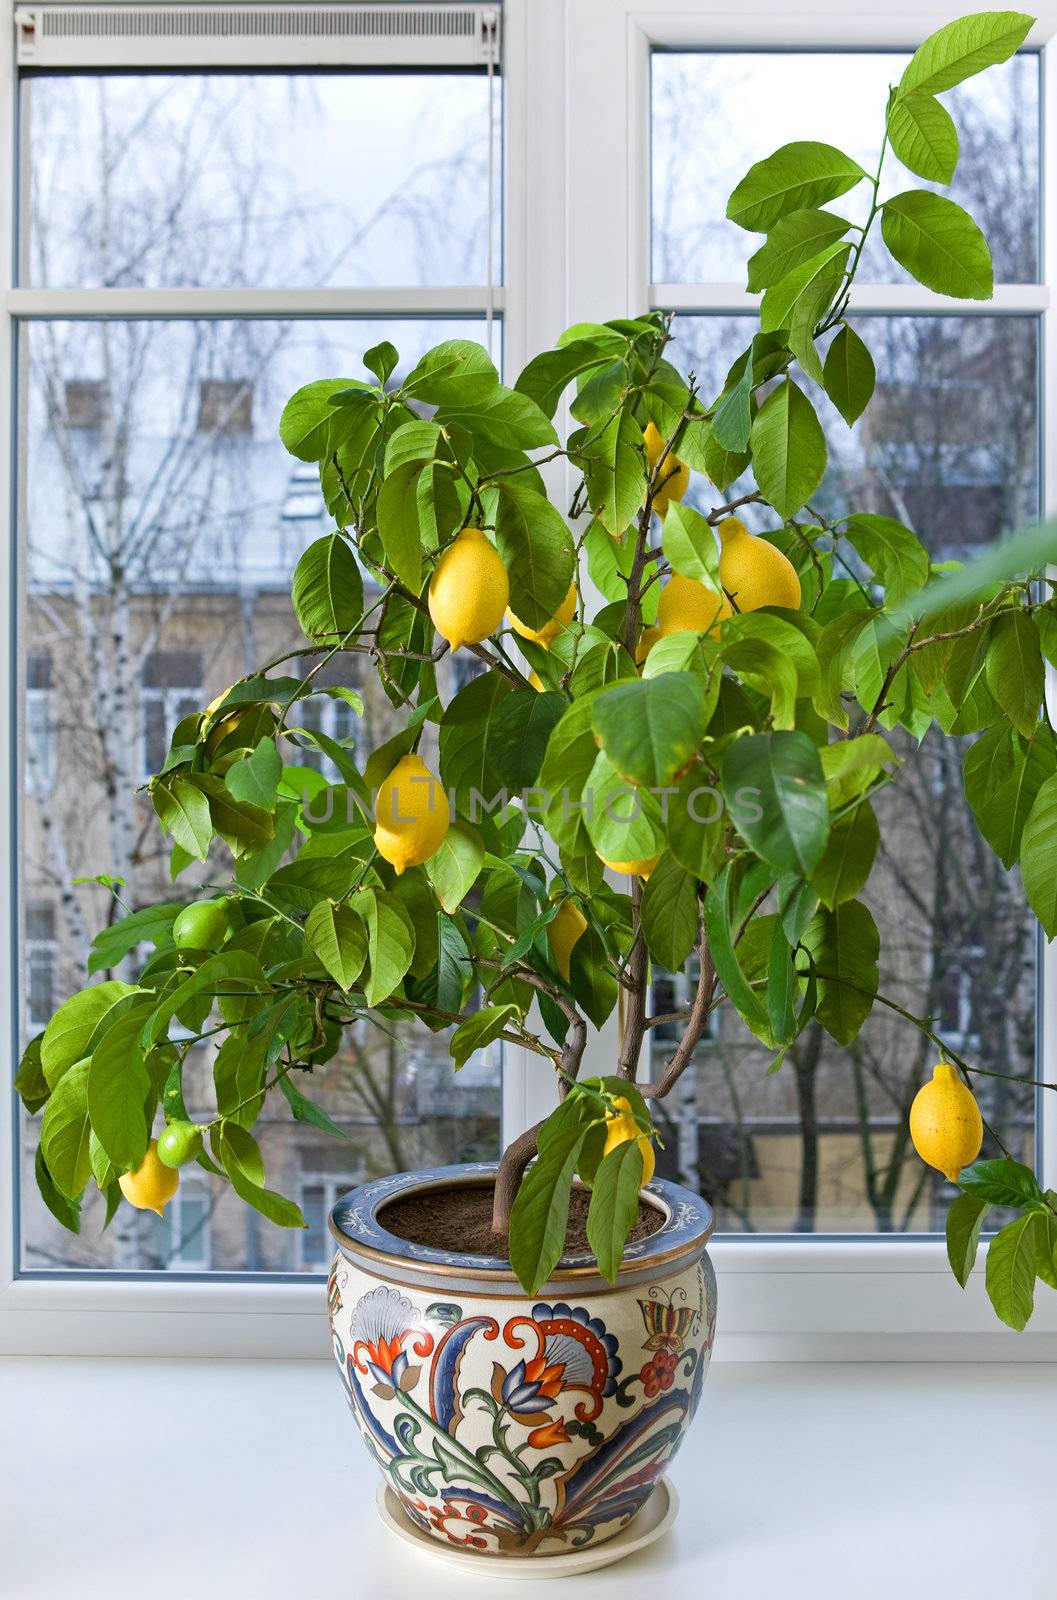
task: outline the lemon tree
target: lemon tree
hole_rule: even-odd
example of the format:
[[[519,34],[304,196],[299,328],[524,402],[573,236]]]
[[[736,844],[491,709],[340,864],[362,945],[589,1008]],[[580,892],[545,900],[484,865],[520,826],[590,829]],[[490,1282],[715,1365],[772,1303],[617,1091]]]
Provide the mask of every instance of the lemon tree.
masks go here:
[[[863,896],[880,843],[873,798],[900,775],[892,733],[971,735],[964,786],[983,839],[1022,880],[1047,935],[1057,933],[1057,744],[1044,699],[1045,664],[1057,665],[1057,600],[1044,568],[1057,554],[1052,527],[1008,538],[967,570],[932,563],[932,534],[823,495],[829,455],[816,404],[823,391],[851,427],[871,403],[875,363],[851,316],[853,284],[868,237],[937,294],[986,299],[993,283],[988,245],[970,215],[933,187],[892,188],[888,153],[928,186],[949,183],[958,159],[956,128],[938,96],[1017,50],[1032,19],[1006,11],[957,20],[925,41],[879,111],[879,157],[867,167],[832,145],[793,140],[754,165],[731,194],[727,217],[756,238],[747,287],[762,295],[759,321],[730,371],[684,374],[671,359],[671,318],[660,312],[574,326],[507,384],[478,343],[447,339],[407,370],[388,341],[366,352],[363,373],[309,381],[287,403],[278,430],[291,455],[316,466],[333,530],[305,549],[292,576],[292,603],[306,642],[180,721],[148,793],[172,851],[172,875],[210,858],[211,898],[122,910],[93,947],[89,986],[65,1002],[24,1054],[17,1083],[27,1107],[42,1114],[36,1178],[53,1213],[75,1230],[88,1184],[116,1204],[165,1205],[186,1162],[197,1162],[278,1227],[304,1226],[299,1207],[269,1187],[254,1128],[271,1096],[284,1096],[294,1117],[338,1133],[311,1093],[313,1071],[337,1054],[345,1028],[417,1018],[449,1035],[453,1066],[497,1038],[525,1046],[555,1083],[557,1110],[505,1150],[495,1185],[495,1242],[533,1292],[559,1259],[573,1181],[591,1185],[588,1231],[603,1271],[614,1276],[655,1156],[650,1104],[673,1090],[718,1005],[774,1053],[774,1069],[810,1020],[848,1047],[875,1005],[903,1009],[878,990],[879,932]],[[1057,1200],[1003,1152],[982,1159],[971,1063],[948,1055],[913,1115],[919,1151],[963,1186],[948,1229],[953,1268],[966,1280],[989,1207],[1014,1211],[990,1248],[986,1285],[1006,1322],[1023,1326],[1037,1279],[1057,1283]],[[334,695],[363,710],[334,667],[364,657],[399,716],[399,732],[375,751],[301,724],[305,702]],[[698,975],[676,1047],[655,1082],[638,1083],[652,964],[676,969],[693,958]],[[184,1063],[201,1043],[213,1051],[214,1114],[195,1127],[183,1102]],[[586,1041],[620,1007],[623,1031],[611,1077],[580,1080]],[[153,947],[133,985],[109,976],[126,954]],[[308,750],[324,755],[334,779],[305,782]]]

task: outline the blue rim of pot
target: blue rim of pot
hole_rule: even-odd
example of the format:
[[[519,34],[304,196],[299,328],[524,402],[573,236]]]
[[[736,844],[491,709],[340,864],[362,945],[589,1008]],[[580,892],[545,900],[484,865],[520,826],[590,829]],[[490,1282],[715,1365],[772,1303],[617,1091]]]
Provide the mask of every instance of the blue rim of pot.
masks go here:
[[[474,1278],[510,1286],[515,1295],[522,1292],[510,1264],[500,1257],[445,1250],[409,1241],[385,1229],[384,1208],[405,1195],[466,1185],[485,1186],[493,1181],[498,1163],[490,1162],[445,1166],[381,1177],[363,1184],[338,1200],[330,1213],[329,1228],[344,1256],[358,1264],[377,1268],[385,1263],[438,1276],[472,1274]],[[664,1221],[652,1235],[627,1245],[618,1280],[662,1267],[675,1270],[701,1255],[714,1229],[714,1213],[707,1202],[689,1189],[665,1180],[653,1179],[642,1190],[643,1200],[663,1213]],[[595,1257],[590,1252],[563,1256],[551,1276],[551,1283],[596,1279],[604,1287]]]

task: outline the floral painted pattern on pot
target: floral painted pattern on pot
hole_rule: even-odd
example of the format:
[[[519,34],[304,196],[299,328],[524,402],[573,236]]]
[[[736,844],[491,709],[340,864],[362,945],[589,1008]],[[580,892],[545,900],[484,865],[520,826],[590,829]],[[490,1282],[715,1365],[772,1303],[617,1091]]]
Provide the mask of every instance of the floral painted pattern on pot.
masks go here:
[[[379,1282],[346,1252],[336,1260],[327,1289],[335,1351],[357,1426],[414,1522],[439,1540],[486,1554],[555,1554],[614,1536],[641,1508],[678,1446],[699,1399],[715,1323],[715,1281],[710,1262],[699,1252],[653,1282],[631,1286],[602,1284],[601,1291],[529,1299],[516,1288],[442,1299],[429,1289]]]

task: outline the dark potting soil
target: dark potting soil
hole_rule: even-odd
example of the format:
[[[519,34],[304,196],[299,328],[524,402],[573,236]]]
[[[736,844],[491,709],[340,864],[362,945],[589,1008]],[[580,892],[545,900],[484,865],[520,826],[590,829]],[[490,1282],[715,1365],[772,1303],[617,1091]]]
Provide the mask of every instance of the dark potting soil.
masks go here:
[[[490,1186],[463,1185],[457,1188],[412,1194],[393,1201],[379,1210],[378,1221],[390,1232],[413,1243],[444,1250],[479,1255],[493,1255],[505,1260],[505,1253],[491,1227],[493,1192]],[[573,1188],[564,1254],[582,1254],[591,1252],[586,1229],[591,1194],[586,1189]],[[640,1201],[637,1217],[629,1236],[629,1243],[645,1239],[663,1226],[664,1214],[653,1206]]]

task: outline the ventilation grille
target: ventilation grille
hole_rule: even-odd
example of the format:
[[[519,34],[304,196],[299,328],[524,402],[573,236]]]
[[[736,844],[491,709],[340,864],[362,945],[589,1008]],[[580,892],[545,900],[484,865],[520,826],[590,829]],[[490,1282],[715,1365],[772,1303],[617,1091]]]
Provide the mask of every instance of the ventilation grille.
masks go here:
[[[83,66],[289,65],[322,64],[438,66],[480,65],[499,58],[499,9],[497,5],[334,5],[327,7],[257,7],[220,4],[189,7],[44,5],[15,11],[19,65],[44,67]]]

